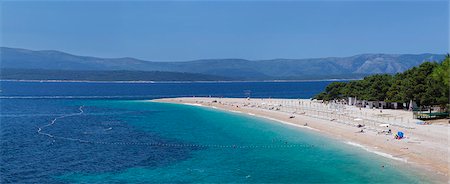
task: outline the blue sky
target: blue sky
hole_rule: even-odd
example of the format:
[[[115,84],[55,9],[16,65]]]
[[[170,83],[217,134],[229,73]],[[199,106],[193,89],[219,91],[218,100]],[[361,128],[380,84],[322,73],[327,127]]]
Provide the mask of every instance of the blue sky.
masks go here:
[[[35,2],[25,1],[2,1],[1,6],[1,46],[16,47],[37,50],[59,50],[79,55],[86,55],[104,57],[132,57],[155,61],[173,61],[215,58],[269,59],[278,58],[302,58],[340,56],[348,56],[365,53],[447,53],[449,49],[449,1],[318,1],[186,1],[134,1],[130,2],[118,1],[99,1],[95,2],[81,1],[72,2],[42,1]]]

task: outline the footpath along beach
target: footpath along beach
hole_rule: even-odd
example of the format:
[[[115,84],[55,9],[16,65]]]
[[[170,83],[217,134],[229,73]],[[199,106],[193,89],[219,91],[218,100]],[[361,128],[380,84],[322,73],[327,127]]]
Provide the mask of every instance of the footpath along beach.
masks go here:
[[[198,105],[230,111],[244,113],[277,121],[283,123],[303,128],[307,128],[313,131],[318,131],[324,135],[343,140],[345,143],[353,145],[382,156],[401,162],[411,164],[416,167],[424,169],[426,172],[437,173],[438,178],[434,178],[440,181],[449,182],[450,149],[449,144],[450,127],[447,121],[440,121],[444,123],[434,123],[430,125],[420,125],[419,120],[413,119],[412,112],[400,110],[380,109],[369,109],[337,104],[328,104],[312,101],[308,99],[257,99],[235,98],[213,98],[187,97],[185,98],[172,98],[158,99],[153,101],[194,105]],[[394,138],[398,131],[403,132],[405,136],[402,140]]]

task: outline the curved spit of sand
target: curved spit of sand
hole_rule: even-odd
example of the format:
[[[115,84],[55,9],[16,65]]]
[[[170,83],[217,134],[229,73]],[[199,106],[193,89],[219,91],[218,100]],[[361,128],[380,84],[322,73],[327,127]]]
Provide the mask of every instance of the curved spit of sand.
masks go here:
[[[450,149],[449,145],[450,127],[448,123],[425,125],[416,124],[417,120],[413,119],[412,112],[400,110],[380,109],[369,109],[337,104],[326,104],[319,102],[315,102],[308,99],[256,99],[234,98],[208,98],[191,97],[187,98],[172,98],[153,100],[160,102],[165,102],[185,104],[193,104],[225,110],[244,113],[279,121],[285,123],[304,126],[307,122],[307,126],[314,130],[318,130],[323,134],[350,142],[361,147],[368,151],[388,155],[394,160],[406,162],[427,170],[438,173],[443,177],[438,180],[449,182]],[[394,139],[394,135],[397,131],[401,131],[405,133],[406,138],[399,140]],[[382,124],[389,124],[389,127],[379,126]],[[358,123],[365,127],[357,127]],[[390,128],[393,134],[387,132]],[[362,128],[365,133],[360,133]]]

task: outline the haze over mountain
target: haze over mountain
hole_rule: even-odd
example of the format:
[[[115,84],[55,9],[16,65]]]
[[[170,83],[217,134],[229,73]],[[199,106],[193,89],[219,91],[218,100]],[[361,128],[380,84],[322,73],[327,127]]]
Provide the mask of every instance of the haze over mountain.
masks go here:
[[[146,61],[128,57],[122,58],[103,58],[83,56],[78,56],[58,51],[44,50],[46,51],[35,51],[24,49],[1,47],[1,65],[2,69],[12,68],[17,69],[71,70],[112,71],[110,70],[153,71],[180,72],[202,74],[237,80],[263,80],[286,79],[319,79],[342,78],[358,78],[366,75],[380,73],[395,73],[404,71],[409,68],[416,66],[426,61],[439,61],[444,58],[444,54],[364,54],[347,57],[335,57],[304,59],[283,59],[261,60],[229,59],[207,59],[179,62],[158,62]]]

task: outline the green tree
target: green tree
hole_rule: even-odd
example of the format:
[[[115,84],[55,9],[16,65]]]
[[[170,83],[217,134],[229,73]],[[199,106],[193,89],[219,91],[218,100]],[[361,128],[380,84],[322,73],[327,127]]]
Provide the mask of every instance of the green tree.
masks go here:
[[[344,82],[333,82],[326,87],[325,91],[317,95],[315,97],[325,100],[341,99],[347,97],[356,97],[359,99],[375,101],[400,102],[408,102],[411,100],[415,101],[420,106],[440,105],[442,107],[450,107],[449,102],[450,80],[449,76],[450,72],[450,55],[447,55],[445,59],[441,63],[431,62],[425,62],[418,66],[394,75],[380,74],[365,77],[363,80],[351,81],[346,83]]]
[[[389,89],[392,83],[392,76],[387,74],[376,74],[378,75],[374,75],[364,78],[364,81],[366,81],[366,90],[365,88],[366,93],[364,98],[366,99],[364,100],[379,101],[383,101],[385,100],[387,96],[387,92]]]
[[[449,78],[450,70],[450,54],[447,54],[445,59],[439,66],[435,68],[432,74],[433,78],[436,80],[438,80],[443,81],[444,85],[446,85],[447,88],[450,88],[450,76]]]

